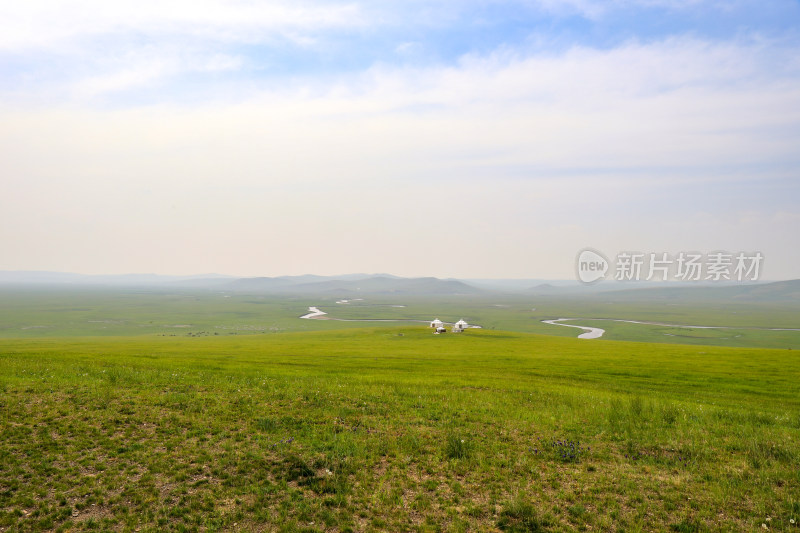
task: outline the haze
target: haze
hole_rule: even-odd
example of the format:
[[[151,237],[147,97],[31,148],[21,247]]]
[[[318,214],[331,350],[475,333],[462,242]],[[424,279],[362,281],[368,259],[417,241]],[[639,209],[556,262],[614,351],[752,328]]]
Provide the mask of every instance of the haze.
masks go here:
[[[800,3],[788,0],[718,2],[698,0],[401,2],[387,7],[384,2],[173,2],[81,0],[5,2],[0,10],[0,270],[47,270],[92,273],[154,272],[162,274],[223,273],[244,276],[389,272],[399,275],[474,278],[572,278],[576,251],[588,246],[607,252],[762,251],[765,279],[800,278],[797,236],[800,226]]]

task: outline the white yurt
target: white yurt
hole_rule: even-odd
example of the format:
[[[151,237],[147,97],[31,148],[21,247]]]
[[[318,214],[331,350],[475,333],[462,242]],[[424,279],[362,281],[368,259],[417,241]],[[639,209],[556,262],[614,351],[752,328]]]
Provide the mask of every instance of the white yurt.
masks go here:
[[[443,326],[444,325],[442,321],[437,318],[430,323],[430,327],[433,328],[437,329]]]

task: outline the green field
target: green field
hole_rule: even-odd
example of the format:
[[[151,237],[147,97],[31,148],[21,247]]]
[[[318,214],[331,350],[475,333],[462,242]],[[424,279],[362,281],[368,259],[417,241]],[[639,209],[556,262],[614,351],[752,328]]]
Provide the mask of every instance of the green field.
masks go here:
[[[545,297],[496,294],[461,296],[365,296],[364,300],[352,300],[347,304],[337,304],[338,296],[280,296],[211,291],[136,289],[44,289],[30,290],[0,288],[0,337],[128,336],[132,335],[203,336],[225,336],[357,328],[374,325],[370,322],[322,320],[297,320],[311,306],[317,306],[334,318],[353,320],[381,319],[403,321],[440,319],[451,322],[464,318],[487,329],[537,333],[562,337],[576,337],[580,330],[545,324],[541,320],[559,318],[599,319],[572,322],[606,329],[606,334],[595,342],[614,340],[728,346],[800,349],[800,331],[772,331],[771,328],[800,328],[800,302],[776,302],[652,301],[621,301],[610,296],[578,297]],[[604,319],[637,320],[679,325],[723,326],[734,329],[703,330],[612,322]]]
[[[800,518],[800,361],[797,350],[798,332],[776,332],[757,328],[796,327],[793,305],[748,304],[739,306],[686,302],[665,306],[633,302],[510,297],[370,298],[337,305],[335,298],[282,297],[190,291],[121,290],[3,290],[0,311],[0,531],[751,531],[756,530],[797,531]],[[436,336],[423,323],[299,320],[312,304],[341,319],[456,320],[463,318],[484,328]],[[607,337],[595,340],[574,339],[579,331],[540,323],[543,318],[582,317],[578,323],[607,328]],[[613,322],[601,318],[728,326],[723,330],[696,330]]]
[[[0,340],[0,527],[5,531],[85,530],[478,531],[743,531],[767,525],[771,530],[791,531],[800,514],[800,364],[795,351],[587,341],[512,332],[471,330],[464,334],[433,336],[425,326],[411,326],[222,337],[119,337],[8,339]]]

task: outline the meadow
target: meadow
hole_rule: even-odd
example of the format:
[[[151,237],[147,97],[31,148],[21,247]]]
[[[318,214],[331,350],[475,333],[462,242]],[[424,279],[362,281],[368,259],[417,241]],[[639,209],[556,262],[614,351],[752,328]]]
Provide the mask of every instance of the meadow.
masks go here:
[[[365,328],[346,323],[346,329],[214,336],[125,336],[3,338],[0,347],[0,531],[751,531],[756,530],[795,531],[800,517],[800,362],[794,350],[717,347],[609,341],[596,342],[519,332],[486,329],[435,336],[425,326],[410,324]]]
[[[429,321],[436,317],[452,323],[462,318],[488,329],[532,333],[575,338],[580,330],[544,324],[544,319],[569,318],[583,319],[571,323],[605,328],[606,334],[595,342],[614,340],[705,345],[800,349],[800,331],[774,331],[770,328],[800,328],[800,302],[643,301],[627,301],[611,295],[584,297],[524,296],[509,294],[454,295],[430,297],[422,295],[364,295],[364,299],[337,304],[341,297],[327,294],[317,296],[249,294],[215,290],[60,288],[17,289],[0,287],[0,338],[40,337],[164,335],[169,336],[224,336],[311,331],[366,327],[376,323],[357,321],[373,319],[396,320],[395,326],[408,321]],[[730,329],[701,330],[652,325],[613,322],[607,319],[637,320],[679,325],[723,326]],[[310,306],[318,306],[332,317],[351,321],[325,320],[297,320]]]
[[[3,288],[0,297],[0,531],[696,531],[797,530],[800,512],[800,332],[766,329],[797,327],[794,303],[645,302],[504,295],[438,296],[370,296],[340,304],[338,296],[275,296],[199,290]],[[577,330],[540,323],[545,318],[582,317],[577,323],[606,328],[607,335],[597,340],[574,339]],[[436,336],[419,321],[437,317],[450,322],[463,318],[484,328]],[[702,330],[613,322],[608,318],[682,324],[722,325],[730,329]],[[342,320],[299,320],[313,304]]]

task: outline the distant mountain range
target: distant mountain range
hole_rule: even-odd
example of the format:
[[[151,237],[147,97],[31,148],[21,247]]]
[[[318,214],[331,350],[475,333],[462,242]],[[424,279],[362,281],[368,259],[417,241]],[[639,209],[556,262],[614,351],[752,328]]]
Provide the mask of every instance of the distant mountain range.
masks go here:
[[[369,294],[423,294],[427,295],[472,294],[483,292],[481,289],[457,280],[445,280],[432,277],[405,278],[387,274],[351,274],[336,276],[305,275],[295,276],[240,278],[216,274],[188,276],[168,276],[152,274],[103,275],[90,275],[50,272],[0,271],[0,285],[35,286],[150,287],[204,288],[246,293],[315,294],[336,295]]]
[[[617,301],[752,301],[775,302],[785,301],[800,302],[800,280],[757,283],[709,283],[701,284],[650,282],[619,282],[609,281],[587,286],[573,280],[509,279],[473,279],[463,280],[428,277],[408,278],[385,274],[351,274],[336,276],[313,275],[240,278],[217,274],[186,276],[169,276],[153,274],[93,275],[54,272],[0,271],[0,286],[24,286],[161,287],[209,289],[243,293],[348,296],[371,294],[394,295],[449,295],[512,294],[529,296],[533,298],[570,297],[600,297]]]
[[[200,284],[224,282],[235,278],[231,276],[216,274],[206,274],[186,276],[177,276],[149,274],[93,275],[43,271],[0,271],[0,284],[16,284],[73,285],[96,285],[139,286],[156,285],[176,283],[191,283],[196,282]]]
[[[244,292],[280,292],[347,295],[363,293],[376,294],[415,294],[436,295],[459,294],[477,294],[485,291],[457,280],[444,280],[432,277],[414,278],[403,278],[394,276],[380,275],[360,277],[357,275],[315,280],[310,282],[296,277],[268,278],[248,278],[236,280],[226,286],[232,290]]]
[[[800,302],[800,279],[774,282],[761,283],[705,285],[697,286],[662,286],[609,291],[603,293],[603,297],[616,300],[633,301],[652,301],[657,300],[666,302],[673,301],[731,301],[754,302]]]

